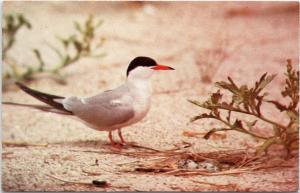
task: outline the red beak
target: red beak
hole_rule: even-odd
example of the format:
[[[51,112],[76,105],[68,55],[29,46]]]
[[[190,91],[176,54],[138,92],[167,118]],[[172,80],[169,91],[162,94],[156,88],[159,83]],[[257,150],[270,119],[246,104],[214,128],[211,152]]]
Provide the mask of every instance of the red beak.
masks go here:
[[[175,70],[175,69],[171,67],[158,64],[157,65],[151,68],[151,69],[158,70]]]

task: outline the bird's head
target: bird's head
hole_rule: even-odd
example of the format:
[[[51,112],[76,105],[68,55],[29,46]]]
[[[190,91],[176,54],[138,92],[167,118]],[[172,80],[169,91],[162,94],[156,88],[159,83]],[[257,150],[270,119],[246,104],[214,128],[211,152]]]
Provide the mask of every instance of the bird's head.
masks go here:
[[[127,69],[127,76],[128,78],[141,79],[146,79],[150,78],[155,71],[164,70],[173,70],[175,69],[171,67],[158,64],[154,59],[148,57],[140,56],[135,58],[130,62],[130,63]]]

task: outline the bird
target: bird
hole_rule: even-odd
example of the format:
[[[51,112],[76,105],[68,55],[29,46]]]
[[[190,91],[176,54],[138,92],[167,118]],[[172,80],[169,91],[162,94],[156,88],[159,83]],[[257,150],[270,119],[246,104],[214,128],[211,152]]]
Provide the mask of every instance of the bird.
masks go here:
[[[33,108],[41,111],[54,113],[75,118],[91,128],[100,131],[108,131],[108,137],[112,146],[116,148],[120,148],[127,143],[123,137],[121,129],[141,121],[145,117],[149,110],[151,105],[151,77],[155,71],[166,70],[176,70],[172,67],[159,64],[152,58],[144,56],[137,56],[129,64],[126,73],[126,81],[121,85],[112,90],[108,90],[94,96],[88,97],[79,97],[75,96],[65,97],[46,93],[30,88],[19,82],[15,83],[19,88],[36,99],[44,103],[43,105],[26,104],[10,102],[2,102],[2,104],[20,106]],[[112,136],[112,131],[117,131],[121,143],[117,143]]]

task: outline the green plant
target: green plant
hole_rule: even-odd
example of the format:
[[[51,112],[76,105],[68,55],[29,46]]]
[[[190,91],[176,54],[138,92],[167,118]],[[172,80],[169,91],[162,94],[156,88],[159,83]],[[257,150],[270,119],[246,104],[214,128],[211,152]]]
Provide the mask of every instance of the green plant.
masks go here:
[[[266,152],[271,145],[276,144],[282,144],[287,151],[287,156],[289,157],[292,150],[298,146],[299,140],[298,129],[299,131],[299,111],[298,107],[299,97],[299,71],[296,72],[293,68],[290,60],[288,60],[286,76],[286,82],[284,90],[281,92],[283,97],[288,97],[290,102],[286,105],[274,100],[265,99],[268,94],[262,90],[274,79],[275,75],[269,75],[266,73],[262,75],[260,79],[256,82],[254,86],[250,88],[246,85],[239,86],[228,76],[228,82],[222,81],[215,84],[221,89],[229,91],[232,95],[230,103],[222,101],[222,95],[220,90],[212,94],[210,98],[203,103],[189,99],[189,102],[206,109],[210,110],[210,112],[201,114],[192,118],[191,121],[208,118],[216,119],[224,124],[224,127],[211,129],[203,138],[208,139],[214,132],[233,130],[247,134],[259,139],[265,140],[264,142],[256,151],[259,155],[264,152]],[[263,103],[272,103],[281,112],[285,112],[290,122],[286,125],[285,125],[276,120],[268,118],[264,115],[261,108]],[[253,129],[258,120],[268,123],[273,127],[273,135],[268,137],[260,135],[253,131]],[[232,113],[239,113],[252,116],[256,119],[252,122],[247,121],[236,118],[232,120]]]
[[[16,35],[17,33],[23,26],[29,29],[31,29],[31,25],[29,21],[21,14],[8,14],[4,16],[3,26],[2,28],[3,34],[3,38],[2,45],[3,51],[2,49],[3,58],[7,57],[6,56],[7,51],[13,46],[16,40]]]
[[[76,62],[82,58],[87,57],[97,57],[104,56],[104,53],[100,54],[94,53],[104,44],[104,38],[100,38],[100,41],[96,41],[95,42],[96,38],[95,34],[98,27],[99,28],[103,22],[103,20],[95,21],[92,15],[85,20],[84,24],[81,24],[75,20],[74,24],[77,34],[73,34],[66,38],[58,38],[60,42],[63,46],[63,50],[49,44],[47,45],[59,56],[59,62],[53,69],[46,68],[46,62],[43,60],[41,52],[37,49],[33,50],[35,56],[38,61],[38,66],[32,66],[28,65],[22,66],[18,65],[13,62],[7,63],[10,64],[10,69],[5,72],[3,76],[4,80],[14,79],[18,81],[29,80],[33,79],[35,74],[40,73],[49,73],[55,76],[58,81],[65,84],[65,78],[60,74],[60,70],[65,67]]]
[[[95,22],[93,17],[91,14],[87,19],[83,25],[76,21],[74,23],[75,28],[78,33],[77,35],[71,35],[67,38],[63,38],[57,37],[65,49],[62,51],[55,47],[50,45],[49,46],[59,57],[60,61],[55,68],[51,70],[53,73],[57,73],[60,69],[78,61],[80,58],[87,57],[99,57],[105,55],[96,53],[94,52],[103,45],[105,39],[101,38],[99,42],[94,43],[95,39],[95,33],[97,29],[102,25],[103,21],[99,20]],[[36,56],[40,63],[40,66],[45,63],[41,57],[41,55],[38,50],[34,50]],[[75,51],[72,50],[75,49]]]

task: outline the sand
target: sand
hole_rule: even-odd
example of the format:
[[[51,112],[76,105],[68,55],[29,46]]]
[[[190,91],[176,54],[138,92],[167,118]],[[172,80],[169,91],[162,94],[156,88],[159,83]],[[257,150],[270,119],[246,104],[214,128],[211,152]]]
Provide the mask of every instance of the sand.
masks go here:
[[[101,51],[107,55],[100,59],[91,58],[83,59],[63,69],[62,73],[66,75],[67,85],[59,84],[49,76],[38,75],[38,79],[27,84],[31,87],[49,93],[65,96],[91,96],[105,90],[113,88],[125,81],[125,71],[130,60],[139,55],[146,55],[154,58],[160,63],[175,67],[175,71],[157,73],[152,79],[153,87],[152,107],[143,121],[122,130],[124,137],[129,141],[133,141],[140,145],[162,150],[173,148],[175,144],[180,144],[184,141],[191,143],[190,152],[208,152],[212,151],[242,149],[259,145],[261,142],[246,135],[231,131],[225,134],[225,138],[206,140],[200,137],[196,138],[183,136],[182,132],[187,130],[204,132],[219,124],[212,120],[205,120],[189,123],[190,117],[207,111],[189,103],[187,99],[205,100],[215,89],[213,82],[223,80],[230,76],[239,83],[252,84],[265,72],[278,74],[275,80],[266,88],[272,98],[281,99],[280,92],[284,85],[285,60],[290,57],[294,64],[298,64],[299,11],[296,3],[233,3],[201,2],[187,3],[171,2],[167,3],[157,2],[136,3],[106,2],[65,3],[61,2],[4,2],[4,14],[12,12],[23,13],[33,25],[33,30],[21,29],[17,37],[17,43],[8,53],[22,64],[38,65],[31,50],[38,47],[49,66],[57,63],[57,56],[45,45],[45,41],[58,46],[55,34],[63,37],[74,32],[73,21],[83,21],[90,14],[105,21],[97,33],[98,38],[104,37],[106,41]],[[106,132],[95,131],[74,120],[58,115],[21,108],[2,106],[2,141],[21,142],[32,144],[47,144],[47,146],[28,146],[22,147],[2,145],[2,187],[4,191],[215,191],[215,187],[203,184],[196,184],[191,180],[196,180],[219,184],[236,184],[234,188],[228,185],[221,190],[228,191],[296,191],[298,187],[298,157],[292,159],[293,167],[267,170],[235,175],[181,177],[147,173],[134,174],[119,171],[118,163],[140,159],[121,155],[99,153],[83,152],[88,150],[97,151],[110,149]],[[11,85],[9,90],[3,92],[2,99],[5,101],[41,104],[36,100]],[[107,180],[112,186],[105,188],[62,182],[47,175],[52,175],[71,181]],[[203,52],[218,49],[226,55],[225,59],[219,61],[218,56],[208,58]],[[267,106],[264,110],[265,115],[281,121],[286,121],[272,108]],[[201,81],[204,72],[210,76],[211,84]],[[201,63],[210,62],[201,72],[197,60]],[[95,175],[86,174],[83,169],[99,172]],[[265,132],[272,132],[266,125]],[[99,165],[94,166],[96,158]]]

